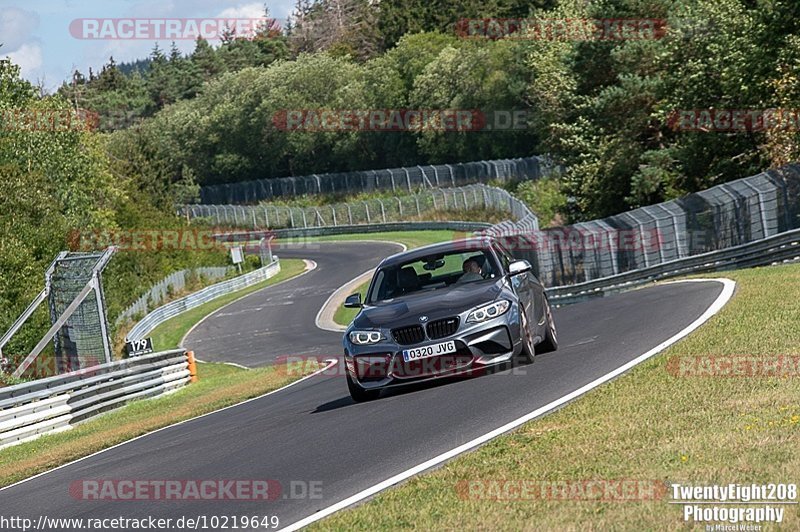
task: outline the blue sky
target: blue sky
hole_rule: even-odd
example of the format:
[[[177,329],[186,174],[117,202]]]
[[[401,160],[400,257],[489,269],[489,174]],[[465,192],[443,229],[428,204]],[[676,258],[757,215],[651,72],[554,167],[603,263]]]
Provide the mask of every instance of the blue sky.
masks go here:
[[[22,68],[23,77],[52,91],[68,78],[76,68],[87,74],[89,66],[96,71],[113,55],[117,63],[146,57],[156,41],[134,40],[84,40],[73,38],[68,27],[74,19],[141,18],[256,18],[262,16],[265,2],[273,18],[286,19],[292,10],[293,0],[156,0],[0,0],[0,57],[9,57]],[[194,47],[193,41],[177,41],[177,45],[185,52],[190,52]],[[159,41],[160,46],[166,50],[170,47],[171,41]]]

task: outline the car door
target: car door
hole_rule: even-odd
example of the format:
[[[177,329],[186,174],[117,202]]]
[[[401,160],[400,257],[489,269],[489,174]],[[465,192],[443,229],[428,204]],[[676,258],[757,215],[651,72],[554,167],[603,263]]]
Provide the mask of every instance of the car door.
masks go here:
[[[544,308],[544,291],[543,287],[533,272],[529,271],[524,274],[515,276],[512,280],[512,284],[515,290],[520,297],[525,299],[525,308],[528,316],[540,327],[543,325],[546,319],[546,314]],[[509,251],[499,244],[497,244],[497,249],[506,270],[507,272],[509,263],[516,260]]]
[[[535,294],[532,292],[531,285],[528,278],[528,273],[514,276],[510,278],[510,282],[513,289],[519,298],[520,303],[523,307],[530,322],[536,321],[536,309],[534,303]],[[494,249],[497,256],[501,263],[504,272],[508,273],[510,263],[515,260],[508,252],[499,245],[495,245]],[[531,333],[536,332],[532,328]]]

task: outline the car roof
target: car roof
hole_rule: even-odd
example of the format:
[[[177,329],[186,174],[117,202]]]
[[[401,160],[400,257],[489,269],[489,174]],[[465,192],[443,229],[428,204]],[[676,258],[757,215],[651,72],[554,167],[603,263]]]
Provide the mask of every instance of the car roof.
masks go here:
[[[467,251],[481,251],[490,247],[494,239],[491,237],[481,236],[443,242],[425,246],[408,251],[397,253],[386,258],[380,263],[379,268],[417,260],[432,254],[445,253],[458,250]]]

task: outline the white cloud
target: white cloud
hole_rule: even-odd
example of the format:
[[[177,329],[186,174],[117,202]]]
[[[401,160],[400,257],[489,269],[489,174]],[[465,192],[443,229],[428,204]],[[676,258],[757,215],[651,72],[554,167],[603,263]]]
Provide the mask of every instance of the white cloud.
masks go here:
[[[5,55],[10,58],[12,62],[20,66],[22,75],[28,79],[33,79],[37,75],[42,64],[42,51],[40,45],[33,43],[26,43],[13,52]]]
[[[5,53],[14,52],[24,45],[30,39],[32,32],[39,26],[39,17],[34,13],[13,7],[0,9],[0,42],[2,45],[1,51]]]
[[[251,19],[262,18],[264,15],[264,7],[262,3],[255,2],[225,9],[217,15],[218,18],[235,19]]]

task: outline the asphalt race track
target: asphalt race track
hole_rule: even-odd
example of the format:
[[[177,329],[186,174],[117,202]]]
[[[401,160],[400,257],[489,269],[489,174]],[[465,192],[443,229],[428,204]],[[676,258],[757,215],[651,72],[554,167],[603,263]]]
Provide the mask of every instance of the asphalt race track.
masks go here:
[[[51,517],[131,517],[262,516],[277,515],[283,527],[522,416],[590,382],[662,343],[698,318],[723,290],[719,282],[664,284],[554,310],[561,350],[538,357],[535,363],[520,370],[421,386],[409,391],[391,393],[372,403],[355,404],[350,400],[343,377],[335,373],[311,377],[297,385],[229,409],[168,428],[0,491],[0,508],[4,516]],[[397,250],[388,244],[322,244],[318,249],[281,253],[316,260],[318,269],[299,278],[251,295],[211,316],[186,339],[187,347],[195,349],[202,360],[223,360],[251,366],[266,364],[283,354],[340,354],[340,335],[316,329],[314,321],[320,306],[337,287],[374,265],[379,257]],[[275,479],[284,486],[284,495],[273,501],[81,501],[70,496],[69,484],[80,479]],[[293,499],[288,492],[291,483],[314,482],[321,487],[322,499]]]
[[[339,356],[342,350],[340,333],[322,330],[315,326],[315,317],[332,292],[355,277],[374,267],[386,256],[402,251],[402,247],[396,244],[372,242],[364,243],[325,242],[307,244],[303,247],[275,250],[278,257],[310,259],[317,263],[317,268],[301,276],[248,296],[222,309],[201,323],[186,337],[184,344],[189,349],[193,349],[198,360],[232,362],[249,367],[255,367],[271,363],[281,355]]]

